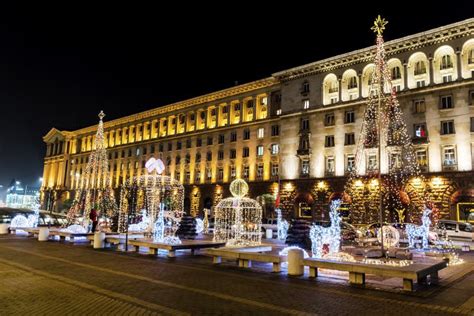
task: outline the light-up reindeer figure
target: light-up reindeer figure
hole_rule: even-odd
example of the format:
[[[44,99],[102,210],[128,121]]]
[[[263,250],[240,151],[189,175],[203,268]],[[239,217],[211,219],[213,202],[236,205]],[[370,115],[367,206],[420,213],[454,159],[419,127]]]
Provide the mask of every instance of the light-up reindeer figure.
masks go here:
[[[432,210],[426,207],[425,207],[423,211],[422,220],[422,225],[419,226],[414,224],[406,224],[406,232],[408,237],[409,247],[412,248],[415,246],[415,242],[418,237],[422,237],[422,247],[426,250],[429,246],[429,229],[431,222],[429,215],[431,214]]]
[[[330,214],[331,226],[329,227],[325,227],[313,224],[310,230],[310,237],[312,244],[312,252],[314,258],[322,258],[323,252],[323,246],[328,243],[329,247],[329,253],[332,254],[339,252],[341,235],[341,218],[338,210],[341,204],[342,200],[336,200],[331,202],[329,216]]]

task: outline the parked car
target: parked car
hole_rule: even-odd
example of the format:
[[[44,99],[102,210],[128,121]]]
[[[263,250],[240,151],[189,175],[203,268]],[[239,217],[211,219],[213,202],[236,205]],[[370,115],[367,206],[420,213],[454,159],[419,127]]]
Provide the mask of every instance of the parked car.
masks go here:
[[[470,223],[464,222],[460,222],[452,220],[440,220],[437,225],[436,230],[439,236],[447,235],[445,237],[456,239],[462,239],[473,240],[473,227]]]

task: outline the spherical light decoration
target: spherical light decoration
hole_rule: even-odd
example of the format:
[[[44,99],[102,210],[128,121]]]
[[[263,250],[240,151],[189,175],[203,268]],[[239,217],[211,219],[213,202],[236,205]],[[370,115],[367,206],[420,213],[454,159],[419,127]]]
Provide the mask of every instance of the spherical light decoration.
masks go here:
[[[234,197],[242,198],[243,197],[248,194],[249,189],[248,185],[244,180],[240,179],[235,179],[237,180],[232,181],[229,188],[231,193]]]
[[[397,229],[392,226],[388,226],[386,225],[382,227],[383,231],[383,242],[384,248],[387,248],[394,247],[399,243],[400,235]],[[377,239],[381,244],[382,239],[380,231],[378,228],[377,233]]]

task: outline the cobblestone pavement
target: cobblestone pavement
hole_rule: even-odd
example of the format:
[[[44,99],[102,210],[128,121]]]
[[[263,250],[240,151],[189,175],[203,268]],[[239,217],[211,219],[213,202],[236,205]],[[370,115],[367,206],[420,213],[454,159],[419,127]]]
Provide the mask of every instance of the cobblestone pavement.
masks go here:
[[[287,277],[283,274],[263,273],[256,270],[242,270],[231,264],[213,266],[209,257],[185,255],[172,259],[141,254],[117,252],[109,250],[94,250],[89,246],[55,242],[41,242],[31,239],[22,239],[8,236],[0,238],[0,315],[146,315],[151,314],[214,315],[257,315],[304,314],[321,315],[433,315],[474,314],[474,265],[471,261],[464,265],[456,280],[450,280],[431,290],[421,291],[410,295],[392,291],[350,287],[344,282]]]

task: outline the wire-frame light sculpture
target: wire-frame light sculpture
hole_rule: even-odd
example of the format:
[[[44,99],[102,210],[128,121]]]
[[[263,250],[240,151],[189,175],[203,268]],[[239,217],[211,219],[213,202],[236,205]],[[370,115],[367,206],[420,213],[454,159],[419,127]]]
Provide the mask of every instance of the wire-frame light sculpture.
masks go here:
[[[127,180],[121,190],[119,221],[119,232],[126,232],[128,229],[127,225],[139,222],[145,210],[148,221],[148,225],[143,231],[149,235],[155,235],[156,220],[164,221],[164,232],[159,234],[160,238],[154,241],[175,244],[180,243],[179,238],[175,235],[184,212],[184,187],[180,182],[168,176],[155,174],[157,175],[145,175],[137,176]]]
[[[243,246],[249,246],[260,245],[262,236],[261,230],[262,218],[262,206],[255,200],[245,197],[248,192],[248,185],[243,179],[235,179],[230,186],[230,192],[234,196],[221,200],[215,208],[214,241],[221,242],[226,242],[226,246],[236,247]]]

